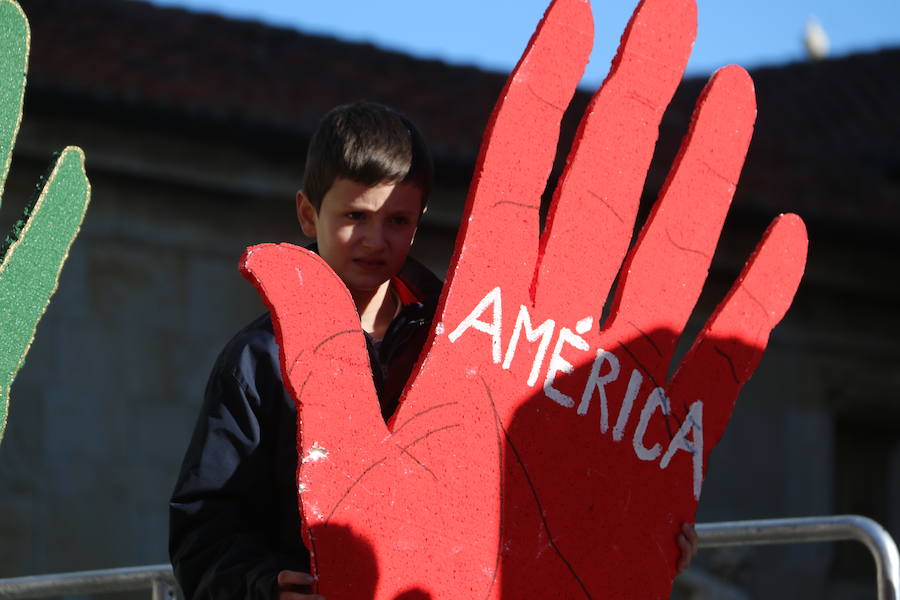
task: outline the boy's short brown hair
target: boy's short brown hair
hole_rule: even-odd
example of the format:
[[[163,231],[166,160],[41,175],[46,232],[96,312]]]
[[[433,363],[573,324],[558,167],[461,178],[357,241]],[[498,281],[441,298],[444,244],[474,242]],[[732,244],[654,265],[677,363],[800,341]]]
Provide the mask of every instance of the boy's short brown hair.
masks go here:
[[[310,141],[305,166],[303,188],[307,197],[318,213],[325,195],[337,178],[343,178],[368,186],[389,183],[412,183],[422,191],[422,212],[432,185],[433,171],[432,158],[422,135],[408,118],[385,106],[372,102],[360,101],[335,107],[322,120]]]

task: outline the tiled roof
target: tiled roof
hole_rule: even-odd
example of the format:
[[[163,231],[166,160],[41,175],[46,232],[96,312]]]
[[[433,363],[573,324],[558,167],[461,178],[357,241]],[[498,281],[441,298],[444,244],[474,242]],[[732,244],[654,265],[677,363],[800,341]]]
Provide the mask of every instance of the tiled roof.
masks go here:
[[[261,24],[166,8],[132,0],[20,0],[33,28],[29,86],[30,94],[70,94],[101,106],[162,111],[212,123],[246,123],[307,136],[322,113],[336,104],[358,97],[381,101],[401,109],[419,123],[440,160],[468,164],[474,159],[487,117],[506,75],[419,59],[373,47]],[[900,220],[900,48],[820,62],[801,63],[753,71],[759,106],[758,126],[740,188],[738,204],[760,208],[769,213],[789,210],[837,222],[863,222],[896,228]],[[694,78],[684,82],[664,121],[659,153],[663,160],[673,155],[703,81]],[[587,93],[578,93],[570,112],[577,115],[587,102]],[[564,143],[574,130],[574,116],[564,126]],[[662,180],[662,168],[651,173],[651,182]]]
[[[323,113],[337,104],[360,97],[397,106],[421,125],[440,152],[463,156],[475,154],[486,117],[505,77],[473,68],[450,67],[437,61],[423,61],[403,54],[251,22],[169,8],[128,0],[21,0],[32,27],[32,48],[29,85],[51,90],[57,87],[88,94],[100,101],[138,103],[157,108],[170,108],[220,120],[239,119],[309,133]]]
[[[786,205],[806,216],[827,215],[835,224],[865,222],[882,226],[897,240],[900,223],[900,48],[878,52],[819,62],[798,63],[777,68],[760,69],[753,72],[757,90],[759,113],[749,161],[741,184],[744,195],[754,195],[757,201],[765,200],[774,210]]]

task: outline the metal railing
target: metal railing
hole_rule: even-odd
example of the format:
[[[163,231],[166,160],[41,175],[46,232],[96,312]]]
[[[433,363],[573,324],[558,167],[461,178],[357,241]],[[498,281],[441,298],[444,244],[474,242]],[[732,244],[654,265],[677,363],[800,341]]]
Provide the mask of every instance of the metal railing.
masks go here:
[[[849,540],[862,542],[870,550],[876,562],[878,600],[900,600],[900,556],[894,540],[878,523],[865,517],[853,515],[745,521],[697,524],[696,528],[701,548],[728,546],[801,543]],[[0,579],[0,598],[18,599],[39,598],[72,594],[88,594],[151,589],[153,600],[172,600],[176,597],[174,577],[170,565],[159,565]]]
[[[20,599],[33,598],[42,598],[74,594],[97,594],[126,591],[151,590],[153,600],[174,600],[176,585],[171,566],[167,564],[54,574],[0,579],[0,598]]]
[[[725,546],[778,544],[836,541],[848,540],[861,542],[869,549],[876,563],[878,600],[900,600],[900,557],[894,540],[878,523],[868,518],[856,515],[833,516],[710,523],[696,525],[701,548]]]

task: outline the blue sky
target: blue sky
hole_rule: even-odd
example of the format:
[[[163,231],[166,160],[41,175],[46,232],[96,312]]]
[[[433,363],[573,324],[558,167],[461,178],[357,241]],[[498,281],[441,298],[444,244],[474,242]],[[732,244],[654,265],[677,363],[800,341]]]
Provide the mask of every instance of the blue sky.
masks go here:
[[[495,70],[509,70],[514,65],[546,7],[546,0],[456,0],[449,2],[417,0],[152,0],[155,4],[176,6],[257,20],[348,40],[370,42],[379,46],[429,58],[438,58],[456,64],[472,64]],[[833,56],[900,45],[900,0],[698,0],[699,14],[698,36],[687,73],[703,74],[733,62],[749,68],[804,59],[802,36],[808,18],[814,14],[828,34]],[[636,0],[594,0],[593,7],[595,26],[595,49],[583,83],[594,86],[603,79]]]

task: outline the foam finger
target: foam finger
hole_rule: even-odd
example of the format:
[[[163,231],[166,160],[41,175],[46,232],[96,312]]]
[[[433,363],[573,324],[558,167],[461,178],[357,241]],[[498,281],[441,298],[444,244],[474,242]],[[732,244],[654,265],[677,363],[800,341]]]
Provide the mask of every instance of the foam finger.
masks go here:
[[[12,157],[12,151],[21,121],[30,41],[30,35],[28,21],[20,6],[13,2],[1,2],[0,7],[0,17],[4,26],[4,34],[0,40],[0,49],[4,59],[0,64],[0,80],[4,84],[3,101],[0,105],[0,193],[4,188]]]
[[[771,224],[737,280],[697,338],[674,377],[670,389],[674,412],[684,414],[691,402],[702,401],[703,448],[706,455],[718,441],[730,416],[738,393],[754,371],[765,350],[770,333],[789,308],[804,271],[807,249],[806,229],[801,219],[795,215],[782,215]]]
[[[675,344],[691,313],[702,290],[721,230],[737,184],[752,134],[756,113],[756,105],[752,80],[742,68],[734,66],[722,69],[715,74],[699,98],[690,127],[661,194],[623,268],[623,276],[611,311],[613,324],[630,335],[645,331],[659,357],[660,376],[664,375]]]
[[[561,119],[587,63],[592,44],[593,28],[590,6],[585,0],[556,0],[549,8],[500,95],[486,128],[448,277],[448,289],[443,318],[445,322],[459,322],[471,308],[471,300],[499,285],[529,289],[537,254],[540,200],[555,157]]]
[[[696,32],[696,7],[693,0],[645,0],[637,9],[625,32],[609,76],[588,107],[571,151],[568,165],[555,192],[543,238],[536,291],[537,303],[560,315],[568,314],[567,322],[598,315],[630,241],[643,185],[656,142],[660,120],[683,74]],[[574,264],[583,265],[588,258],[591,271],[578,277],[566,277]]]
[[[240,271],[256,288],[271,311],[274,330],[280,349],[280,363],[285,384],[298,404],[298,415],[303,424],[304,447],[314,443],[326,451],[330,448],[340,448],[348,453],[370,435],[386,435],[387,431],[381,416],[373,384],[365,341],[354,305],[347,289],[326,263],[318,256],[301,248],[287,244],[261,244],[247,249],[239,264]]]

